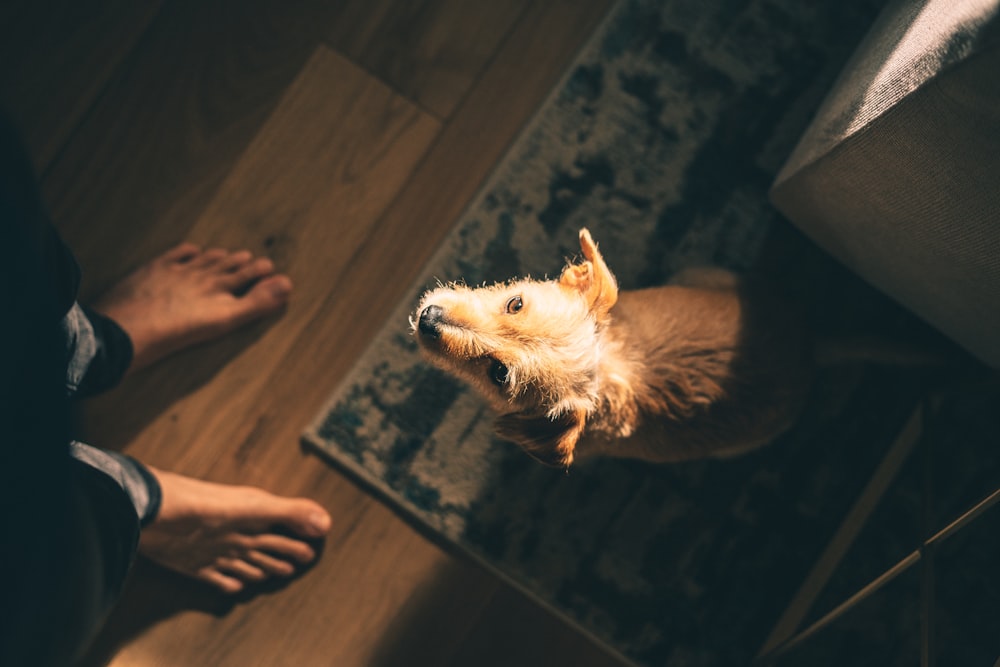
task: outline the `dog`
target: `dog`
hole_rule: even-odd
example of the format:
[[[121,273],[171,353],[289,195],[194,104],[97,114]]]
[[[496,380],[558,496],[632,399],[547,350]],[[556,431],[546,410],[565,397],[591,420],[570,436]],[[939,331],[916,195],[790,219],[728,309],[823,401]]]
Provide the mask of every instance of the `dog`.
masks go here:
[[[495,425],[499,437],[514,442],[544,464],[568,468],[574,461],[593,456],[623,457],[661,463],[740,454],[770,442],[795,422],[814,374],[810,341],[801,316],[763,285],[720,268],[702,267],[680,272],[668,285],[622,292],[587,229],[578,232],[583,260],[566,266],[557,280],[523,279],[474,289],[454,283],[425,292],[409,324],[427,361],[474,386],[499,412]]]

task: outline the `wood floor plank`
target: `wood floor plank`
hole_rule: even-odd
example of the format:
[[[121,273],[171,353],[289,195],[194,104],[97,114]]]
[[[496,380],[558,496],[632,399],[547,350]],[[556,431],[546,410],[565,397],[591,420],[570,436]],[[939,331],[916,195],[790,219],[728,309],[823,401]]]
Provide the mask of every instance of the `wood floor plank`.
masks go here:
[[[5,1],[0,25],[0,98],[22,133],[37,170],[44,172],[108,82],[115,70],[131,51],[160,9],[161,0],[138,2],[131,0],[58,0],[42,3],[31,0]]]
[[[320,41],[336,5],[322,0],[208,0],[180,0],[166,4],[123,65],[118,68],[69,144],[46,174],[42,186],[56,223],[75,252],[88,263],[83,294],[88,297],[107,288],[124,267],[135,267],[183,237]],[[114,236],[127,255],[109,258],[107,238]]]
[[[448,119],[470,89],[527,5],[529,0],[493,0],[489,2],[471,3],[466,0],[423,0],[403,3],[391,0],[348,0],[331,26],[328,41],[333,47],[367,68],[419,105],[440,119]]]

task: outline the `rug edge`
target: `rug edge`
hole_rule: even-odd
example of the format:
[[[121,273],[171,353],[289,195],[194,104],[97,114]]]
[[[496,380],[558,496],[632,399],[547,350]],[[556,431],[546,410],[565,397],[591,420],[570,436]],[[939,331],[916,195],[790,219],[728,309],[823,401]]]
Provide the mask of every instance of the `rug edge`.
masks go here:
[[[415,512],[399,501],[362,467],[348,460],[335,458],[322,444],[322,438],[309,430],[301,436],[300,443],[304,448],[312,451],[362,491],[384,505],[419,535],[451,557],[460,558],[479,567],[505,584],[513,588],[545,611],[590,640],[600,649],[627,667],[642,667],[564,611],[535,593],[525,584],[494,566],[485,558],[456,541],[449,540],[431,526]]]

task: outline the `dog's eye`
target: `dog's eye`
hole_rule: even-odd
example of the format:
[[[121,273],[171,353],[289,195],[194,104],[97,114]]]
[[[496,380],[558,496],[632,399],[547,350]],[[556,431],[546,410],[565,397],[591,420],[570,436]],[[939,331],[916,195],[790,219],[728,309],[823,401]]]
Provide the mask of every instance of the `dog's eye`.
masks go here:
[[[520,311],[523,307],[523,301],[521,296],[515,296],[508,300],[506,307],[506,312],[509,314],[514,314]]]
[[[493,360],[490,366],[489,371],[490,379],[499,386],[502,386],[507,384],[509,377],[509,372],[507,367],[501,362],[497,360]]]

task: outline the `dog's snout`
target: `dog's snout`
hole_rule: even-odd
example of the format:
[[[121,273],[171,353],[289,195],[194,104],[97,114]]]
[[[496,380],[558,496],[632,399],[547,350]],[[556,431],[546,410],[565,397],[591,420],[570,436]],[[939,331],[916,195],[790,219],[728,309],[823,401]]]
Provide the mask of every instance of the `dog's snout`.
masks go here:
[[[440,335],[439,324],[443,316],[443,310],[440,306],[434,305],[429,305],[422,310],[419,316],[419,321],[418,326],[421,334],[431,337],[436,338]]]

